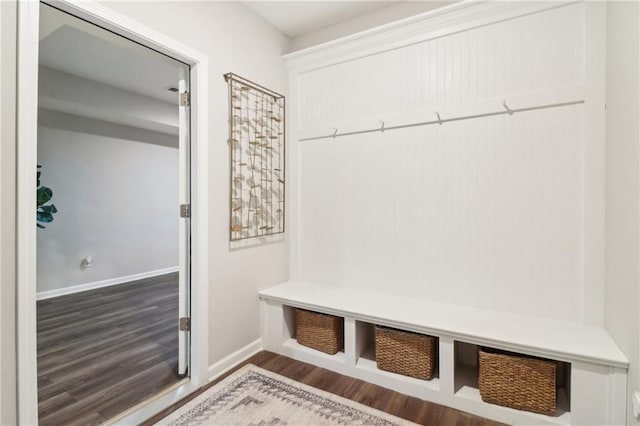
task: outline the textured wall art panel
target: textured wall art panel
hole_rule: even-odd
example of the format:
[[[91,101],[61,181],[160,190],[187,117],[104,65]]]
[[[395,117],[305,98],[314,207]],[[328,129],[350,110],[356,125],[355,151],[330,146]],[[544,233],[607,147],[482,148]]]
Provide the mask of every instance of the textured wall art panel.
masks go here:
[[[229,86],[230,166],[230,227],[229,231],[230,241],[237,241],[283,233],[285,228],[284,212],[285,202],[285,97],[236,75],[229,73],[224,76]]]

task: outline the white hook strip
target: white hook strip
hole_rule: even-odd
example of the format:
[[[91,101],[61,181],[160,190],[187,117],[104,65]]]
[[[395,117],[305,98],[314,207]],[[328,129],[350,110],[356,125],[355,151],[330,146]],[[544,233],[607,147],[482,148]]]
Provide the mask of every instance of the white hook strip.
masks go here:
[[[436,118],[435,120],[431,119],[427,119],[428,121],[403,124],[397,124],[388,128],[385,122],[379,119],[380,127],[371,128],[360,130],[354,130],[341,133],[340,136],[345,136],[404,128],[434,124],[442,125],[446,122],[455,121],[500,115],[506,113],[512,115],[516,112],[536,110],[551,108],[562,107],[572,105],[583,104],[585,101],[581,99],[571,100],[565,102],[560,102],[536,105],[527,107],[521,106],[517,109],[513,109],[508,105],[506,100],[502,100],[502,109],[496,109],[482,113],[463,115],[454,115],[453,113],[448,117],[443,119],[438,111],[433,112]],[[338,128],[332,128],[334,133],[322,136],[313,136],[300,139],[300,141],[315,140],[327,138],[336,138],[338,135]]]

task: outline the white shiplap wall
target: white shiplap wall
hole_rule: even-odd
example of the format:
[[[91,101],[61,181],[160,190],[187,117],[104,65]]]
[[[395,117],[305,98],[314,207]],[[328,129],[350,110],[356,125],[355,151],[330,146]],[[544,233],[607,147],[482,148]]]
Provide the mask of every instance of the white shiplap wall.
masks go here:
[[[323,129],[357,129],[359,124],[453,109],[535,93],[553,94],[572,87],[586,99],[586,3],[554,4],[541,10],[482,25],[366,55],[330,62],[330,48],[324,49],[317,67],[305,55],[291,58],[292,79],[293,179],[292,205],[294,250],[292,276],[296,278],[551,318],[585,321],[585,262],[585,211],[597,204],[585,199],[585,163],[587,118],[586,105],[581,104],[390,131],[298,142],[294,139],[328,134]]]
[[[388,115],[406,114],[424,110],[435,111],[494,98],[503,98],[551,89],[574,86],[584,83],[584,4],[580,3],[438,38],[346,62],[301,73],[298,78],[300,94],[300,110],[299,125],[301,130],[363,118],[384,119]]]

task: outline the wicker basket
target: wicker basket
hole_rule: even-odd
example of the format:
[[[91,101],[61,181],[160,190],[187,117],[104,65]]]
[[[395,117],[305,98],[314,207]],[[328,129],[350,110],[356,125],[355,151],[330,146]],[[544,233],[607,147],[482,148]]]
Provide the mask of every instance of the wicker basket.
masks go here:
[[[344,343],[344,319],[336,316],[309,311],[301,309],[296,309],[296,340],[300,344],[332,355],[343,349]]]
[[[380,326],[375,326],[375,342],[376,362],[379,369],[421,379],[428,380],[432,380],[435,365],[437,344],[436,338],[411,332],[402,331]]]
[[[481,348],[479,352],[479,390],[483,401],[516,409],[549,415],[556,414],[556,362]]]

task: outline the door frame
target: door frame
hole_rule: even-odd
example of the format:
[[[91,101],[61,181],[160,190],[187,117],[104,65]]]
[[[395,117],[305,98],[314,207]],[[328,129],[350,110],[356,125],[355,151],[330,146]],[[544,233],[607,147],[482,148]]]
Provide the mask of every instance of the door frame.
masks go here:
[[[208,380],[208,131],[207,121],[208,109],[208,57],[201,53],[91,0],[43,0],[48,4],[190,65],[191,101],[191,171],[191,332],[190,379],[173,388],[147,400],[132,413],[127,412],[119,420],[119,424],[136,424],[167,407],[197,389]],[[36,296],[36,234],[35,199],[37,152],[39,0],[18,0],[17,137],[17,209],[16,248],[17,266],[17,370],[18,422],[22,425],[38,425],[37,379]]]

